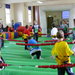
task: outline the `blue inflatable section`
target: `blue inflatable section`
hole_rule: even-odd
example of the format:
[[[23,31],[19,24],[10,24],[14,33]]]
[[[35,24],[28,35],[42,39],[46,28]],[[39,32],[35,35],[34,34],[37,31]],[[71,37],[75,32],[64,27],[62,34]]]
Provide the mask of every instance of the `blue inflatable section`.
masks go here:
[[[14,30],[16,30],[21,24],[21,22],[18,22],[14,24]]]
[[[10,34],[6,33],[6,39],[9,39],[9,35]]]

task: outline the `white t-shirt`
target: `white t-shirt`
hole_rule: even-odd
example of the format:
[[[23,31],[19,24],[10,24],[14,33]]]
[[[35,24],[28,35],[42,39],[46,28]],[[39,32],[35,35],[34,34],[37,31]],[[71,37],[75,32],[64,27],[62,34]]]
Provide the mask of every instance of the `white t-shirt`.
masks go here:
[[[51,34],[52,35],[57,35],[58,30],[55,26],[53,29],[52,27]]]

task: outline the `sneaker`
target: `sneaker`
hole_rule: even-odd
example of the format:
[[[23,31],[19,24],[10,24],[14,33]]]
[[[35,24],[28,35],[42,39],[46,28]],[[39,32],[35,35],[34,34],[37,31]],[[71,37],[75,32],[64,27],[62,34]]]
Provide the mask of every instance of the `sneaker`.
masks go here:
[[[40,57],[39,59],[44,59]]]

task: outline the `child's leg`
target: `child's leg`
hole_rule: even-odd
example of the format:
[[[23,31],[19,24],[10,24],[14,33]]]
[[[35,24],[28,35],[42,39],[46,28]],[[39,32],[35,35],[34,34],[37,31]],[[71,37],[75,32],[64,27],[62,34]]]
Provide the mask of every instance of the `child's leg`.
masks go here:
[[[38,33],[36,33],[36,41],[38,41]]]
[[[2,56],[1,58],[3,62],[4,64],[5,62],[3,58]]]
[[[4,47],[4,40],[2,38],[2,47]]]
[[[36,54],[37,59],[41,59],[41,51],[37,51]]]
[[[1,47],[4,47],[4,41],[2,38],[1,42],[2,40],[2,44]],[[3,36],[1,37],[3,38]]]
[[[72,68],[66,68],[66,73],[67,71],[68,75],[75,75],[72,70]]]
[[[26,40],[25,44],[29,43],[27,41],[27,39],[24,39],[25,42]],[[27,45],[25,45],[25,51],[27,49]]]
[[[58,75],[65,75],[65,72],[66,68],[58,68]]]
[[[34,32],[33,38],[36,40],[36,34]]]
[[[34,59],[34,57],[35,53],[32,53],[31,56],[32,59]]]
[[[37,42],[38,40],[38,33],[34,33],[34,38]]]

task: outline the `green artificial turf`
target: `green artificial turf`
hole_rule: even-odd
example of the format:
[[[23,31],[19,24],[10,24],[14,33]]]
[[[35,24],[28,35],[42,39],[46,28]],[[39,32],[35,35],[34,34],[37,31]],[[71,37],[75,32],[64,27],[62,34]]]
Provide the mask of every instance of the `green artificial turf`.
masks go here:
[[[40,46],[42,49],[42,58],[44,58],[40,60],[36,59],[36,56],[35,59],[31,59],[31,57],[28,50],[24,50],[24,46],[20,45],[17,45],[15,44],[19,42],[5,41],[4,48],[1,49],[2,55],[3,59],[4,57],[5,63],[10,64],[17,65],[15,66],[9,66],[4,69],[5,70],[0,71],[0,75],[57,75],[57,69],[45,68],[37,68],[33,66],[16,66],[19,65],[56,65],[56,64],[55,60],[50,58],[51,54],[51,52],[53,45],[45,46]],[[39,43],[44,43],[45,40],[49,40],[52,38],[48,37],[39,37],[39,41],[42,41]],[[74,64],[75,60],[75,57],[73,56],[71,56],[72,61]],[[21,38],[17,38],[17,40],[23,40]],[[72,46],[73,45],[69,45],[71,49]],[[73,68],[73,69],[75,73],[75,68]],[[69,41],[71,41],[70,39]]]

